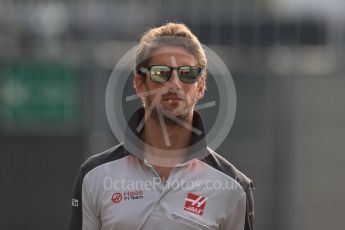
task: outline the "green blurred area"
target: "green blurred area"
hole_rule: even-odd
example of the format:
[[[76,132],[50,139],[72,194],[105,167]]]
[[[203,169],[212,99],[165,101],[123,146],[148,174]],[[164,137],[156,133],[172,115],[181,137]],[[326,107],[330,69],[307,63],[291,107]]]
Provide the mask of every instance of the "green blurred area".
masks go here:
[[[80,90],[80,78],[78,70],[57,62],[51,61],[33,61],[29,62],[18,62],[9,64],[1,71],[0,100],[1,105],[0,110],[1,129],[5,132],[36,132],[53,133],[57,131],[61,132],[68,127],[68,133],[72,130],[78,130],[80,127],[81,105]]]

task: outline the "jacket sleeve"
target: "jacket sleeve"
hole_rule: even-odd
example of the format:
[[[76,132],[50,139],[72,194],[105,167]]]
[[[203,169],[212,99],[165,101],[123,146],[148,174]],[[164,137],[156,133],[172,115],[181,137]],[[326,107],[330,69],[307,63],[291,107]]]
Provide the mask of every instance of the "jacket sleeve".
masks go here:
[[[233,208],[229,217],[226,221],[221,227],[220,229],[223,230],[243,230],[244,228],[245,219],[246,213],[246,196],[244,193],[243,195],[237,203],[235,207]]]
[[[254,211],[254,205],[253,190],[252,192],[253,187],[253,183],[251,181],[250,184],[246,191],[246,213],[245,222],[245,226],[244,230],[253,230],[254,228],[254,216],[255,218]]]
[[[92,205],[91,198],[86,181],[84,181],[84,174],[82,168],[81,168],[78,174],[74,184],[72,202],[72,212],[69,226],[69,230],[100,230],[100,222],[98,217]]]

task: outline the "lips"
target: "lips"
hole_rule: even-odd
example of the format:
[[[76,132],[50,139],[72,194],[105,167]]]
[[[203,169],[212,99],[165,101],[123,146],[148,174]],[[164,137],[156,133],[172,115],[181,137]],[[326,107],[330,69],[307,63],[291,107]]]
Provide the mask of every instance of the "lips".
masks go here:
[[[162,97],[164,101],[165,100],[182,100],[182,98],[176,95],[167,95],[169,96],[164,96]]]

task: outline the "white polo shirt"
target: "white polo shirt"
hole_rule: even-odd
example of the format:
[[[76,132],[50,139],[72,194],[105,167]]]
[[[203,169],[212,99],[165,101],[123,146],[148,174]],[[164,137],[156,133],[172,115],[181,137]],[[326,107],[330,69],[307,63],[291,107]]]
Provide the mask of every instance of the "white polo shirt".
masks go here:
[[[175,166],[171,171],[165,185],[161,180],[158,174],[149,162],[141,159],[127,151],[125,143],[123,143],[102,153],[90,158],[82,165],[75,184],[72,202],[72,217],[70,225],[70,230],[95,230],[140,229],[144,230],[163,229],[176,229],[180,230],[199,229],[230,229],[235,230],[246,229],[253,229],[253,214],[252,183],[246,176],[241,173],[225,159],[206,146],[207,155],[201,159],[194,158]],[[193,123],[203,130],[200,116],[195,112],[193,119],[199,120]],[[140,115],[135,120],[139,122]],[[143,113],[137,111],[136,115]]]

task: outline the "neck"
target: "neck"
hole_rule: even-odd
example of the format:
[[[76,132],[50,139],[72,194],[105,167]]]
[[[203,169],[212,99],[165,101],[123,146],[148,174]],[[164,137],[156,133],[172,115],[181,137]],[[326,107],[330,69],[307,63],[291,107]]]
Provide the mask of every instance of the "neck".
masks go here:
[[[142,136],[146,144],[144,147],[144,156],[151,162],[157,165],[167,165],[172,166],[183,161],[184,157],[187,153],[187,150],[191,141],[192,134],[191,130],[174,122],[174,121],[164,119],[164,122],[160,122],[160,121],[157,117],[149,116],[146,118],[145,127]],[[190,126],[192,126],[193,112],[189,113],[184,121],[184,122]]]

